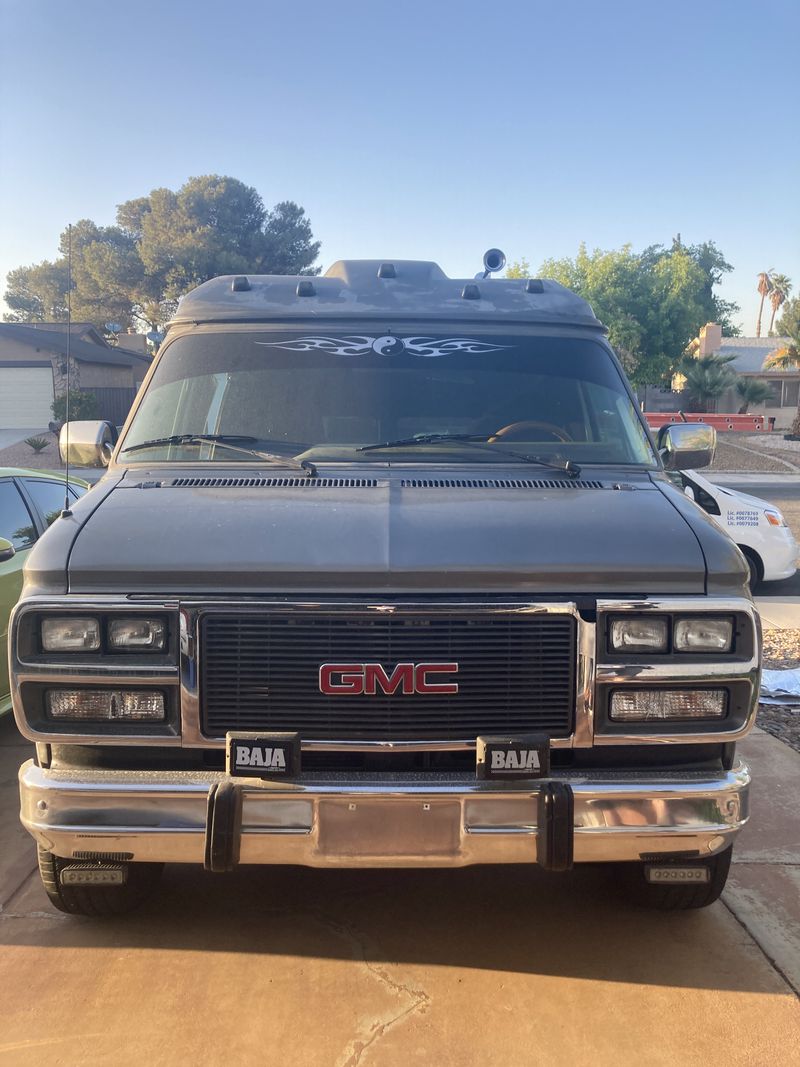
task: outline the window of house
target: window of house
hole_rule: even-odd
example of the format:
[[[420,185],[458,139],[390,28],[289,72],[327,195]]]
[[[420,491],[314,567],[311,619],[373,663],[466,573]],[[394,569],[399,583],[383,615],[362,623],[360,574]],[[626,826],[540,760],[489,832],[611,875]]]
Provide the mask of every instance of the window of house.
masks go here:
[[[783,385],[783,397],[782,406],[787,407],[797,407],[800,394],[800,380],[784,380]]]
[[[782,406],[782,380],[767,379],[766,384],[770,387],[771,394],[766,401],[766,407],[778,407]]]

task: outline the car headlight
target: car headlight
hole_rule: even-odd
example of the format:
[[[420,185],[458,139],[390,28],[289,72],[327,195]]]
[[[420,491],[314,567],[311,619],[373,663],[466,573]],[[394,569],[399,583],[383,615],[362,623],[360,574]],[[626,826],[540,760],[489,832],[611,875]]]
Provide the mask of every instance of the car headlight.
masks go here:
[[[666,652],[668,644],[668,619],[661,617],[632,615],[625,617],[619,617],[611,619],[610,634],[611,647],[616,651],[638,652],[643,651],[655,651]]]
[[[163,619],[132,616],[134,617],[114,618],[110,620],[108,631],[108,643],[110,648],[120,650],[160,651],[164,649],[166,641],[166,627]]]
[[[787,525],[781,513],[776,510],[765,510],[764,513],[769,524],[776,527],[785,526]]]
[[[727,694],[725,690],[717,689],[693,690],[643,689],[616,690],[612,695],[608,718],[615,722],[658,721],[682,721],[706,719],[720,719],[725,716],[727,708]]]
[[[41,630],[42,648],[48,652],[96,651],[100,649],[101,643],[99,619],[91,617],[74,617],[70,618],[47,618],[42,621]]]
[[[713,618],[701,616],[680,618],[675,621],[673,640],[674,649],[679,652],[727,652],[731,650],[733,633],[733,621],[729,618]]]

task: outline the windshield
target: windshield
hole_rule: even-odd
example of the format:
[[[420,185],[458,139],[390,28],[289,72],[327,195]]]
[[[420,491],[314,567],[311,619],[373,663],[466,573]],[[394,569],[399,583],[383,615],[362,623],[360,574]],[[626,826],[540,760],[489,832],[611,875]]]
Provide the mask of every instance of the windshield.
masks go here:
[[[263,331],[215,331],[178,338],[166,348],[121,448],[124,462],[183,461],[258,462],[254,450],[298,460],[369,463],[404,462],[508,462],[514,452],[561,462],[656,465],[654,454],[619,373],[605,347],[590,339],[541,337],[405,336],[302,336]],[[200,439],[212,434],[241,446],[231,449],[222,441]],[[462,436],[486,442],[479,448]]]

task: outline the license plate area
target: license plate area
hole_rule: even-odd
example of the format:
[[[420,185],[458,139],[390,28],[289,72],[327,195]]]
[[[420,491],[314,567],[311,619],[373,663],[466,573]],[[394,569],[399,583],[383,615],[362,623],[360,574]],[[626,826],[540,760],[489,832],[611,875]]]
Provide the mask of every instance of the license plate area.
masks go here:
[[[353,800],[330,798],[319,801],[318,818],[318,849],[322,855],[343,859],[363,859],[410,860],[420,857],[451,857],[459,853],[461,845],[461,805],[459,801],[433,798],[414,800],[407,798],[401,800],[366,798]]]
[[[234,777],[255,777],[274,780],[284,780],[296,778],[300,772],[301,751],[299,734],[285,732],[268,734],[253,732],[229,732],[226,736],[226,763],[227,773]]]

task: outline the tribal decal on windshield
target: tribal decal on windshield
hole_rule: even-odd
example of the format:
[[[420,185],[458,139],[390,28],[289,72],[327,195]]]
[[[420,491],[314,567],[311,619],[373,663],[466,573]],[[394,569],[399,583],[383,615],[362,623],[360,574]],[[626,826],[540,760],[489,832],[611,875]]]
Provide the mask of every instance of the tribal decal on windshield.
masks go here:
[[[318,351],[338,355],[363,355],[372,352],[381,355],[398,355],[404,353],[418,356],[435,357],[459,353],[482,355],[510,347],[467,338],[398,337],[389,335],[374,337],[357,335],[344,337],[304,337],[282,342],[255,342],[256,344],[296,352]]]

